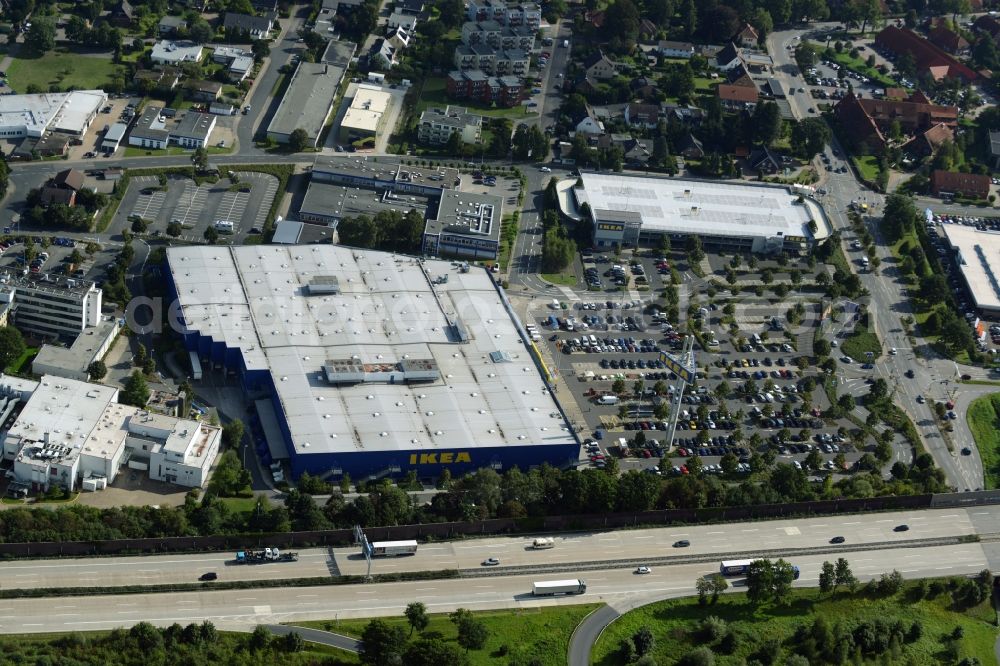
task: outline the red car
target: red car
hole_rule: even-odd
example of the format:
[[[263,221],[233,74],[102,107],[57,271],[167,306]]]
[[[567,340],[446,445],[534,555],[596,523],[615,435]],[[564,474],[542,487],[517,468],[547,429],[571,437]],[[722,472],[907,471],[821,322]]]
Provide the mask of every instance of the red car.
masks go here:
[[[649,450],[645,449],[642,452],[642,454],[643,458],[647,458],[647,459],[651,457],[651,454]]]

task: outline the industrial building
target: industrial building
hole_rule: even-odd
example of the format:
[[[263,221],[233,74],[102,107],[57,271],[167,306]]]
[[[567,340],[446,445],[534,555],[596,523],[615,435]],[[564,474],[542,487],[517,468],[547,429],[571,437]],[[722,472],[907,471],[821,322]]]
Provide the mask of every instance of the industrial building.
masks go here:
[[[150,478],[187,487],[201,487],[207,479],[221,442],[221,429],[198,421],[176,418],[117,403],[118,388],[58,377],[44,375],[39,382],[26,387],[24,380],[0,376],[0,413],[6,418],[13,408],[22,407],[12,425],[2,435],[2,453],[4,461],[11,461],[14,480],[43,492],[54,486],[75,489],[98,490],[113,482],[122,467],[149,472]],[[24,406],[11,404],[22,401]]]
[[[69,346],[59,346],[51,344],[43,344],[31,365],[33,375],[53,375],[86,382],[89,378],[88,370],[91,363],[102,359],[110,348],[121,329],[123,321],[113,317],[105,317],[95,326],[89,326],[83,330]]]
[[[423,251],[426,255],[457,257],[475,260],[497,260],[499,253],[503,198],[495,195],[443,190],[437,206],[436,215],[428,215],[423,238]]]
[[[169,285],[179,307],[186,346],[194,353],[195,375],[205,366],[233,375],[249,399],[257,401],[257,412],[267,437],[264,460],[288,458],[293,475],[372,477],[397,476],[413,470],[423,477],[436,476],[446,467],[456,474],[487,466],[498,470],[542,464],[564,465],[578,460],[580,444],[544,379],[527,338],[502,292],[485,270],[458,263],[322,244],[290,246],[180,246],[168,248]]]
[[[323,128],[330,115],[337,92],[346,71],[346,67],[320,63],[300,62],[267,129],[267,137],[279,143],[288,143],[291,133],[299,128],[306,132],[310,146],[316,147]]]
[[[956,224],[946,224],[940,228],[945,239],[954,253],[956,261],[977,310],[986,317],[1000,316],[1000,239],[1000,233],[976,230],[975,228]]]
[[[170,130],[169,140],[185,148],[195,149],[207,146],[216,124],[216,116],[212,114],[200,113],[189,110],[180,120],[174,128]]]
[[[391,95],[379,86],[368,84],[357,84],[355,95],[341,122],[339,135],[342,141],[349,143],[375,137],[382,126],[383,119],[391,101]]]
[[[103,293],[92,281],[48,274],[30,278],[14,271],[0,269],[0,305],[10,309],[10,321],[19,329],[43,338],[74,338],[88,327],[97,326],[101,323],[102,301]]]
[[[815,239],[818,230],[825,227],[820,209],[785,187],[763,186],[603,173],[580,172],[581,185],[572,189],[577,209],[587,203],[594,232],[594,247],[633,246],[656,243],[663,234],[680,241],[690,235],[698,235],[705,244],[731,251],[770,253],[783,251],[798,253],[806,251]]]
[[[67,93],[54,93],[11,95],[0,95],[0,139],[9,140],[24,137],[41,137],[47,132],[56,131],[78,136],[84,134],[107,101],[107,94],[100,90],[81,90]]]

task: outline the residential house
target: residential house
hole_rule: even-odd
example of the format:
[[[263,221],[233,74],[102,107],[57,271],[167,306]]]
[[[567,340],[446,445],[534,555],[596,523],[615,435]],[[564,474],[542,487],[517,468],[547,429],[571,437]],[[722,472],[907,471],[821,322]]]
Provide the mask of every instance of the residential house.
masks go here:
[[[454,63],[457,68],[463,70],[474,69],[481,70],[490,75],[505,75],[526,76],[530,65],[530,58],[526,52],[518,50],[500,51],[487,46],[470,46],[459,45],[455,50]]]
[[[733,39],[734,42],[745,48],[756,48],[759,42],[759,35],[755,28],[748,23],[745,23]]]
[[[576,133],[581,134],[595,136],[603,135],[605,131],[604,123],[597,119],[590,113],[576,124],[575,129]]]
[[[186,29],[188,26],[187,21],[184,20],[183,17],[167,15],[160,19],[157,26],[159,35],[164,36],[169,36],[174,34],[179,30]]]
[[[417,23],[417,16],[403,11],[397,6],[393,13],[387,18],[387,25],[390,30],[401,27],[407,31],[412,32],[416,29]]]
[[[990,193],[991,178],[987,175],[936,170],[931,173],[930,183],[932,192],[937,196],[960,196],[977,199],[986,199]]]
[[[583,66],[587,77],[602,81],[611,79],[618,75],[623,69],[622,65],[612,60],[599,49],[583,62]]]
[[[271,14],[263,16],[253,16],[239,13],[227,12],[224,17],[223,26],[227,33],[235,36],[240,35],[253,39],[267,39],[274,25],[275,15]]]
[[[45,133],[42,137],[25,137],[16,148],[8,154],[8,161],[29,161],[37,158],[54,157],[62,157],[67,155],[74,137],[66,133],[53,131]]]
[[[909,94],[905,88],[894,87],[890,87],[884,89],[884,98],[888,100],[905,100],[909,98]]]
[[[954,141],[954,129],[942,122],[925,131],[919,132],[903,146],[903,152],[914,158],[920,158],[933,155],[942,144]]]
[[[183,41],[162,40],[153,45],[150,57],[151,61],[157,65],[177,66],[186,62],[201,62],[203,51],[201,46],[193,42]]]
[[[242,48],[234,46],[227,46],[222,45],[213,47],[211,58],[214,63],[221,64],[227,64],[237,57],[252,55],[251,51],[247,51]]]
[[[227,72],[230,82],[242,82],[253,70],[254,64],[254,60],[252,56],[240,56],[233,59],[229,64]]]
[[[718,98],[724,108],[731,110],[752,110],[758,101],[759,97],[756,87],[750,87],[738,85],[726,84],[721,84],[716,89]]]
[[[369,67],[380,69],[390,69],[397,64],[397,49],[386,38],[378,38],[372,45],[367,55]]]
[[[397,51],[401,51],[408,47],[411,39],[411,34],[403,27],[398,26],[389,30],[386,35],[386,39]]]
[[[189,96],[192,101],[212,103],[220,99],[222,90],[222,84],[214,81],[193,80],[185,83],[185,87]]]
[[[111,10],[108,19],[109,23],[117,27],[128,28],[132,25],[135,19],[135,12],[128,0],[120,0]]]
[[[625,106],[624,117],[627,124],[633,127],[639,127],[648,129],[652,129],[657,127],[660,115],[660,106],[652,104],[643,104],[631,103]]]
[[[781,159],[769,148],[765,146],[751,152],[747,160],[749,167],[756,172],[763,172],[767,174],[774,174],[782,170],[782,166]]]
[[[180,80],[181,74],[177,68],[169,66],[164,66],[156,70],[148,70],[142,69],[135,72],[132,77],[136,90],[143,94],[147,94],[153,91],[168,92],[174,89]]]
[[[742,64],[742,55],[739,49],[734,43],[731,42],[716,54],[714,64],[715,68],[723,71],[727,71],[738,65]]]
[[[47,206],[54,204],[62,204],[71,207],[75,206],[76,193],[75,191],[60,189],[45,185],[40,190],[39,200],[42,205]]]
[[[702,159],[705,154],[702,143],[692,133],[688,132],[678,142],[676,149],[679,155],[687,159]]]
[[[647,18],[642,18],[640,22],[638,35],[640,40],[649,40],[655,37],[659,31],[657,25]]]
[[[507,2],[503,0],[472,0],[466,4],[466,16],[468,21],[475,22],[495,21],[503,25],[514,26],[525,26],[532,30],[537,31],[541,23],[542,14],[540,6],[536,3],[524,2]]]
[[[524,90],[522,80],[514,76],[490,76],[480,70],[450,71],[446,80],[446,91],[450,98],[476,100],[486,104],[493,103],[503,107],[514,107],[521,101]]]
[[[726,84],[748,87],[756,87],[751,75],[745,64],[741,61],[736,65],[726,71]]]
[[[941,80],[945,78],[959,78],[967,82],[975,81],[980,77],[975,71],[957,60],[950,54],[911,31],[891,25],[884,28],[875,38],[875,46],[899,56],[908,53],[912,56],[918,73],[927,73],[935,80]]]
[[[923,93],[916,91],[908,99],[900,100],[858,98],[853,93],[849,93],[836,104],[834,110],[842,126],[851,128],[851,137],[856,140],[865,141],[872,150],[879,151],[886,145],[886,135],[894,122],[898,122],[901,129],[908,134],[925,131],[941,123],[953,129],[957,126],[958,111],[956,107],[931,104]]]
[[[642,76],[633,79],[630,83],[630,88],[635,96],[644,100],[652,100],[658,97],[660,91],[654,80],[648,77]]]
[[[46,205],[54,203],[60,203],[70,206],[75,205],[76,194],[82,189],[85,179],[83,172],[73,169],[67,169],[59,172],[46,183],[41,192],[41,202]]]
[[[928,34],[927,40],[934,45],[946,52],[953,55],[962,56],[968,55],[970,48],[969,42],[959,34],[943,26],[933,28]]]
[[[701,108],[691,105],[685,105],[663,104],[661,108],[664,116],[671,116],[684,123],[689,126],[695,126],[700,125],[704,117],[704,112]]]
[[[653,141],[649,139],[637,139],[633,137],[629,137],[622,145],[624,161],[627,166],[639,167],[643,167],[647,166],[653,150]]]
[[[773,67],[773,60],[769,55],[761,53],[742,52],[742,61],[747,68],[752,72],[758,73],[762,72],[766,72]]]
[[[463,143],[470,144],[480,143],[482,138],[483,117],[479,115],[470,113],[465,107],[448,106],[444,109],[436,108],[425,109],[421,114],[418,124],[418,140],[422,143],[432,145],[442,145],[447,144],[452,136],[457,134]]]
[[[424,4],[423,0],[397,0],[394,4],[395,8],[402,13],[418,17],[422,15],[424,11]]]
[[[669,58],[680,58],[689,59],[695,54],[695,48],[693,44],[687,42],[667,41],[658,41],[656,50],[662,57]]]

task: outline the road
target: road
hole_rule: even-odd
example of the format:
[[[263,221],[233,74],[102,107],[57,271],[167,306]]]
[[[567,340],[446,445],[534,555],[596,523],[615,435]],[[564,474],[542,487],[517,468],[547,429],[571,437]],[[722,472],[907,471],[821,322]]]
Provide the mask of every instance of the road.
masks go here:
[[[686,526],[556,536],[556,548],[533,551],[530,537],[514,536],[422,544],[414,557],[374,559],[372,574],[459,569],[509,574],[507,567],[547,565],[576,565],[581,563],[665,558],[687,558],[717,554],[728,555],[739,553],[826,547],[833,536],[845,536],[845,548],[863,547],[867,544],[903,544],[916,540],[1000,533],[1000,506],[835,516],[747,523]],[[228,565],[232,552],[101,558],[22,560],[0,562],[0,575],[6,588],[121,586],[195,582],[202,573],[215,571],[219,581],[238,581],[367,574],[367,565],[356,547],[300,550],[298,562],[255,565]],[[486,557],[499,557],[503,569],[483,569],[480,564]],[[673,542],[684,539],[692,543],[688,548],[672,548]],[[896,532],[892,529],[904,522],[912,528],[906,532]]]
[[[106,630],[145,621],[161,626],[210,620],[222,629],[246,630],[258,624],[274,624],[297,621],[401,615],[407,603],[421,600],[431,613],[449,612],[461,606],[472,610],[529,608],[570,603],[606,602],[615,607],[694,593],[695,579],[718,570],[714,563],[655,567],[651,576],[637,576],[629,569],[598,571],[570,571],[558,574],[558,579],[581,578],[587,581],[587,593],[570,598],[542,599],[531,596],[532,583],[541,577],[528,575],[471,579],[421,581],[380,584],[151,594],[143,596],[121,595],[7,600],[0,614],[0,628],[5,634],[63,631]],[[981,544],[962,544],[953,546],[912,549],[857,551],[846,556],[856,576],[863,581],[896,567],[907,577],[976,573],[988,564]],[[796,586],[815,586],[825,554],[794,558],[803,573]]]

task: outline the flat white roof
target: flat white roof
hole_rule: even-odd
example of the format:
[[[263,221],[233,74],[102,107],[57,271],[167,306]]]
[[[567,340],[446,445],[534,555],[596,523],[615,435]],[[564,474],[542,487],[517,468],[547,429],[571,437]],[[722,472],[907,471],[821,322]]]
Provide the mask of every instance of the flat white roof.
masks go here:
[[[50,444],[59,444],[75,450],[75,456],[99,421],[107,408],[117,397],[118,390],[112,387],[46,375],[42,379],[8,433],[8,437],[19,438],[23,441],[43,441],[47,432]]]
[[[81,133],[92,116],[107,99],[106,93],[99,90],[84,90],[67,93],[54,93],[11,95],[0,95],[0,127],[26,132],[28,136],[41,136],[44,131],[54,129],[74,133]]]
[[[358,83],[355,95],[342,121],[340,126],[375,132],[391,100],[391,94],[377,86]]]
[[[945,224],[940,227],[950,246],[958,252],[958,264],[968,286],[976,306],[983,309],[1000,310],[1000,232],[979,231],[974,228],[955,224]]]
[[[259,246],[232,247],[193,246],[168,248],[168,262],[187,329],[242,351],[247,370],[269,370],[297,453],[317,453],[446,449],[464,447],[565,444],[574,441],[485,269],[461,273],[457,264],[329,245]],[[435,381],[412,383],[370,382],[334,385],[327,382],[323,366],[335,359],[352,359],[371,365],[431,359],[441,374]],[[310,281],[336,277],[340,293],[307,294]]]
[[[809,224],[812,218],[808,207],[796,203],[797,197],[784,187],[771,187],[604,173],[581,172],[583,187],[575,190],[579,204],[586,201],[598,217],[601,211],[638,213],[641,217],[643,229],[673,233],[749,237],[765,237],[786,236],[810,237]]]

